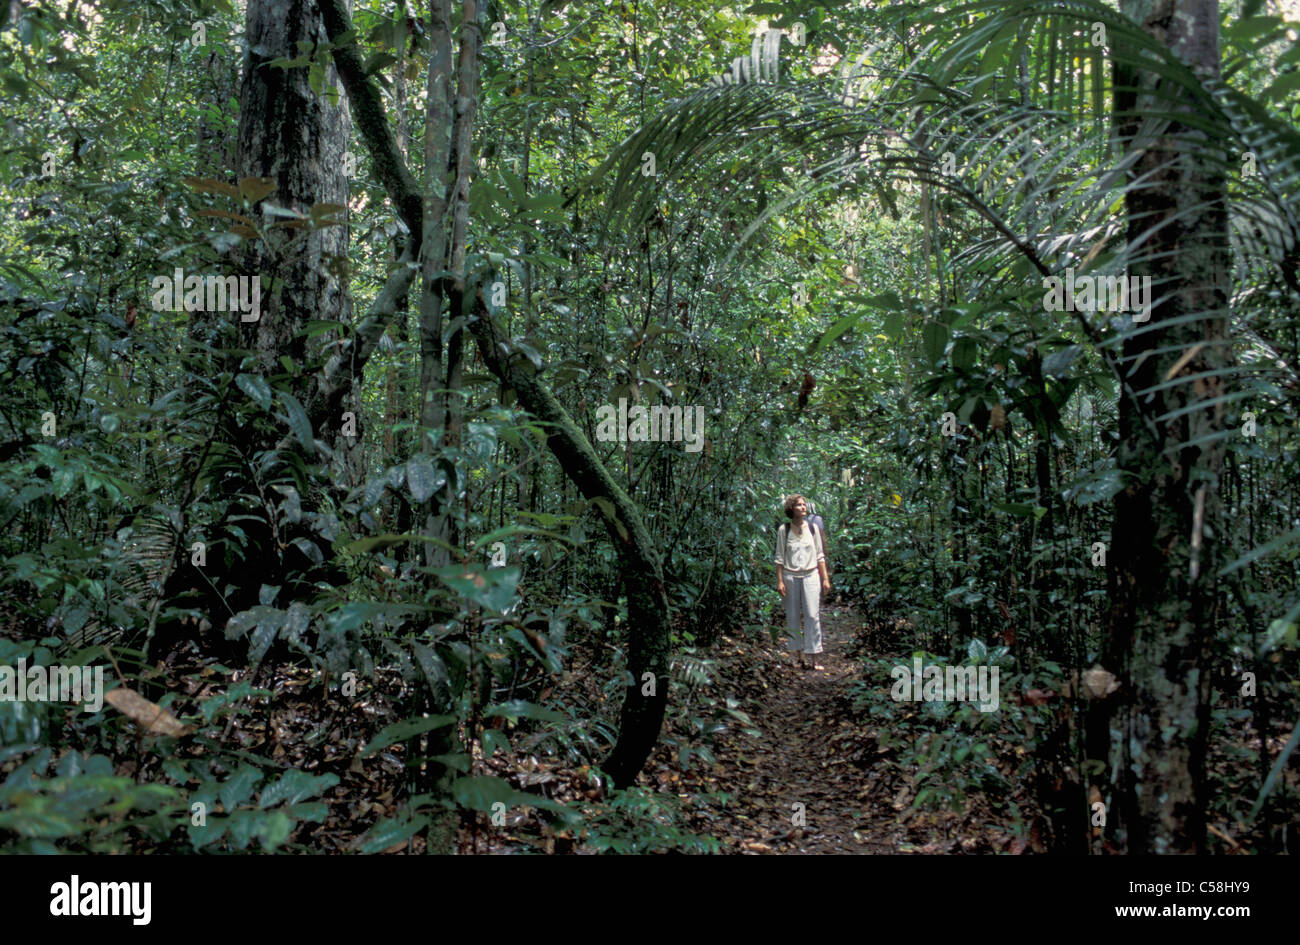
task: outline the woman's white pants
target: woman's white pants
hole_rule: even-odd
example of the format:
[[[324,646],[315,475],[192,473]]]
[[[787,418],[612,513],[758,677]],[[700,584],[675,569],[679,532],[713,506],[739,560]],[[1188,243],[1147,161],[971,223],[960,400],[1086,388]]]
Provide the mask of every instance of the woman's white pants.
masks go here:
[[[818,654],[822,652],[822,638],[819,613],[820,595],[820,573],[815,570],[804,575],[794,574],[788,571],[784,573],[787,626],[791,634],[787,649],[793,651],[802,651],[808,654]]]

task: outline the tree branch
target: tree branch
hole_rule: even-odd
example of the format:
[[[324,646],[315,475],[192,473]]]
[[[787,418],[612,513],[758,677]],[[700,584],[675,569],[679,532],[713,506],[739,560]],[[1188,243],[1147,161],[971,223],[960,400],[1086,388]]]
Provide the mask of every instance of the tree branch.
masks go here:
[[[320,373],[306,409],[314,429],[319,430],[324,423],[337,416],[337,409],[354,378],[358,377],[374,351],[419,271],[415,261],[417,250],[413,248],[413,240],[408,238],[405,250],[386,280],[384,287],[373,301],[362,322],[358,325],[352,338],[345,341],[343,347],[330,358]]]
[[[548,446],[565,472],[588,500],[592,501],[605,524],[619,558],[621,574],[628,599],[628,638],[627,667],[631,680],[625,691],[617,743],[603,766],[616,787],[632,785],[658,739],[667,702],[669,656],[671,645],[670,613],[660,557],[633,501],[608,472],[595,450],[525,356],[512,348],[490,315],[479,284],[473,286],[475,317],[468,323],[489,370],[516,393],[519,403],[548,428]],[[451,303],[459,306],[458,290],[453,287]]]
[[[341,36],[354,30],[344,0],[317,0],[328,37],[335,46],[332,52],[337,71],[348,95],[354,118],[371,155],[379,180],[393,200],[399,215],[417,246],[422,237],[422,202],[420,188],[406,165],[388,121],[385,108],[377,88],[365,71],[355,38],[343,45],[337,45]]]
[[[402,256],[352,337],[329,361],[320,374],[306,409],[316,431],[334,417],[345,393],[355,378],[359,378],[415,277],[424,234],[421,189],[408,168],[389,124],[386,111],[374,82],[365,72],[355,40],[334,47],[333,54],[338,73],[346,90],[354,119],[373,161],[380,180],[394,202],[400,219],[408,229]],[[316,0],[329,38],[333,44],[353,28],[344,0]]]

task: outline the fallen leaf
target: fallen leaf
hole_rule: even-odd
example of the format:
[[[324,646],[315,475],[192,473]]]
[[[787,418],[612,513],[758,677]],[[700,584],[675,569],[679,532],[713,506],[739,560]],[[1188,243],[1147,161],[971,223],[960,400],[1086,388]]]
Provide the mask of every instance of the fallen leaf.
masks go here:
[[[189,729],[167,710],[142,696],[134,690],[124,687],[118,687],[108,692],[105,696],[106,701],[142,726],[148,734],[180,736],[188,733]]]
[[[1085,693],[1093,699],[1100,699],[1111,694],[1119,689],[1119,682],[1115,676],[1103,668],[1096,666],[1083,673],[1082,678]]]

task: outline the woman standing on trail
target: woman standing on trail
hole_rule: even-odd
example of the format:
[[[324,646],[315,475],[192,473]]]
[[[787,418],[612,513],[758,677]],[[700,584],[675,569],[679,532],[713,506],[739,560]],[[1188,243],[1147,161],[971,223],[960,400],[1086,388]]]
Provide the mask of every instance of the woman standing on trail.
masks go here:
[[[774,562],[777,567],[777,589],[786,601],[787,628],[792,632],[786,649],[799,652],[799,666],[806,667],[805,655],[815,656],[823,651],[819,611],[821,593],[831,591],[826,567],[824,542],[820,530],[806,522],[807,502],[804,496],[795,494],[787,497],[784,504],[785,515],[792,521],[779,527]],[[813,660],[813,670],[822,670],[821,666]]]

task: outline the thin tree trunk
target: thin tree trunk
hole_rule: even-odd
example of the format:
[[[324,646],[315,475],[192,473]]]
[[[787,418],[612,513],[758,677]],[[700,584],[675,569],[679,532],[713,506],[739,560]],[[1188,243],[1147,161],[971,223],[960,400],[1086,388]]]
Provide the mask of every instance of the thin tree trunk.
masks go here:
[[[587,498],[604,500],[595,503],[619,554],[629,609],[628,669],[632,677],[624,702],[618,740],[604,767],[616,785],[631,784],[657,741],[666,705],[670,640],[669,607],[660,561],[635,505],[611,477],[590,444],[526,358],[509,350],[483,299],[480,286],[458,288],[454,280],[444,278],[443,291],[450,299],[452,311],[466,310],[475,317],[468,323],[489,369],[518,395],[519,402],[551,429],[547,443],[565,471]],[[356,119],[381,179],[414,237],[403,260],[413,262],[420,243],[424,213],[415,181],[403,165],[373,82],[366,75],[354,45],[334,50],[340,73],[351,97]],[[357,333],[354,357],[365,364],[411,275],[403,266],[389,279]],[[338,37],[352,28],[342,0],[318,0],[331,37]],[[337,357],[322,372],[315,403],[326,403],[340,388],[339,378],[346,370]],[[461,301],[467,294],[472,300],[472,310]]]
[[[626,687],[617,742],[603,767],[616,787],[633,783],[657,741],[666,707],[671,624],[661,561],[636,505],[608,472],[588,440],[536,372],[531,362],[519,352],[503,353],[510,348],[477,289],[474,294],[477,318],[469,324],[486,364],[502,383],[515,391],[520,403],[550,430],[547,443],[567,475],[601,515],[619,557],[622,578],[628,601],[628,668],[631,683]]]
[[[420,441],[426,452],[432,452],[433,444],[428,434],[431,430],[445,428],[445,407],[442,335],[443,331],[444,271],[447,265],[448,168],[450,159],[453,112],[451,93],[452,53],[451,0],[430,0],[430,53],[426,110],[424,194],[425,208],[425,226],[420,305]],[[424,534],[441,542],[448,541],[447,515],[438,513],[437,506],[446,507],[447,493],[440,493],[432,499],[425,521]],[[426,565],[443,566],[450,560],[446,547],[431,542],[426,544]]]
[[[1130,853],[1197,853],[1204,847],[1207,800],[1205,769],[1209,723],[1210,647],[1221,609],[1217,579],[1222,531],[1218,486],[1223,453],[1222,439],[1187,446],[1225,428],[1222,371],[1233,361],[1226,323],[1229,265],[1223,155],[1218,142],[1206,140],[1193,127],[1153,116],[1195,110],[1198,103],[1170,101],[1167,80],[1157,98],[1155,75],[1117,68],[1115,105],[1123,148],[1137,158],[1130,180],[1147,177],[1148,185],[1128,193],[1129,241],[1144,254],[1129,274],[1150,276],[1154,298],[1147,330],[1131,332],[1123,346],[1123,366],[1135,395],[1120,398],[1118,465],[1129,485],[1116,496],[1109,576],[1111,605],[1105,666],[1119,676],[1121,686],[1108,727],[1121,735],[1110,747],[1111,768],[1117,775],[1108,821],[1114,849]],[[1123,11],[1203,76],[1218,77],[1218,4],[1212,0],[1126,0]],[[1205,374],[1201,380],[1158,391],[1149,389],[1173,377],[1174,366],[1180,375]],[[1201,317],[1181,324],[1164,324],[1194,313]],[[1194,357],[1181,366],[1174,364],[1195,347]],[[1179,417],[1167,416],[1184,407],[1195,408]]]
[[[409,164],[409,143],[407,105],[408,98],[406,77],[409,41],[407,20],[404,14],[398,35],[397,58],[394,71],[393,88],[397,148],[403,160]],[[400,387],[400,365],[395,359],[387,368],[385,382],[385,418],[383,434],[383,463],[388,464],[399,461],[396,428],[403,420],[405,412]],[[407,341],[407,311],[409,296],[399,300],[399,312],[393,330],[399,341]],[[404,246],[400,235],[395,235],[392,244],[394,262],[400,258]]]
[[[453,325],[448,340],[446,386],[445,442],[452,447],[460,446],[464,409],[462,396],[464,360],[464,321],[470,312],[464,308],[470,184],[473,146],[473,125],[477,105],[478,47],[481,39],[476,0],[464,0],[458,66],[455,125],[453,130],[452,161],[455,170],[449,267],[453,289],[451,294]],[[445,521],[440,530],[445,532],[449,545],[458,544],[454,518],[450,515],[452,499],[461,486],[449,476],[441,513]]]

